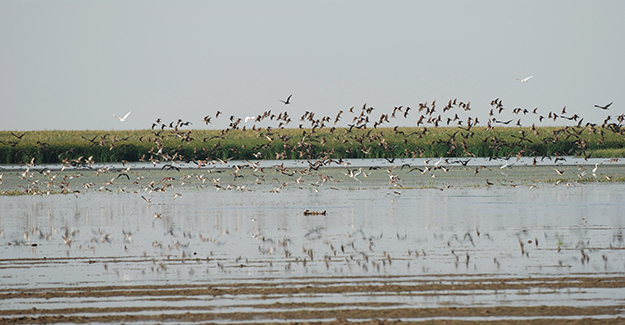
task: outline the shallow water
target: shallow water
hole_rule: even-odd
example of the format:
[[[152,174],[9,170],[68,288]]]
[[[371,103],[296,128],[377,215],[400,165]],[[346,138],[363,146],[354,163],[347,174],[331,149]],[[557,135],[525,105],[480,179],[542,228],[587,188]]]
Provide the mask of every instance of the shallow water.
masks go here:
[[[173,295],[163,294],[166,299],[141,296],[86,300],[72,297],[3,299],[2,310],[23,310],[31,308],[104,308],[123,305],[147,307],[180,306],[185,313],[191,307],[209,305],[223,313],[280,311],[274,307],[261,307],[268,303],[334,303],[338,304],[389,303],[397,308],[451,306],[564,306],[581,307],[623,304],[622,288],[591,288],[541,289],[532,286],[528,278],[591,277],[622,277],[625,270],[624,230],[625,183],[613,181],[625,175],[625,166],[605,162],[595,174],[590,171],[595,165],[514,166],[490,165],[475,171],[481,162],[467,166],[444,164],[447,168],[423,172],[387,162],[375,170],[358,163],[348,166],[365,166],[358,177],[350,177],[347,167],[323,168],[300,174],[301,169],[280,170],[269,165],[263,170],[225,168],[168,170],[132,168],[127,177],[118,177],[120,171],[98,174],[89,169],[53,170],[47,177],[35,171],[5,170],[1,190],[35,188],[44,195],[0,196],[0,274],[4,294],[39,288],[68,288],[158,285],[219,285],[227,288],[246,283],[251,286],[278,281],[286,286],[327,286],[334,281],[342,285],[409,283],[425,280],[440,284],[467,280],[522,278],[527,288],[498,290],[440,290],[397,293],[345,293],[213,296],[194,295],[172,304]],[[59,191],[59,179],[71,174],[68,195],[46,195],[46,190]],[[559,176],[553,168],[566,171]],[[305,215],[304,210],[320,212]]]

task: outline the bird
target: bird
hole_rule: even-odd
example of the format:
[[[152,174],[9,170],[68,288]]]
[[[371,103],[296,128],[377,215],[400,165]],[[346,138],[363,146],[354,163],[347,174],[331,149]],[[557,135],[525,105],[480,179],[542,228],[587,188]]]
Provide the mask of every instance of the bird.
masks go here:
[[[555,168],[553,168],[556,173],[561,176],[563,176],[563,173],[567,170],[569,169],[567,168],[566,168],[563,170],[559,170],[554,167]]]
[[[595,174],[598,169],[598,165],[602,163],[596,163],[594,169],[593,167],[592,173]]]
[[[25,132],[20,135],[16,135],[15,133],[11,132],[11,136],[12,135],[18,139],[21,140],[22,138],[27,132]]]
[[[610,103],[604,106],[596,105],[593,106],[599,108],[601,109],[608,110],[608,109],[613,103],[614,102],[610,102]]]
[[[245,122],[246,124],[249,120],[256,121],[256,117],[247,117],[245,118]]]
[[[528,82],[529,80],[529,79],[533,78],[533,75],[529,76],[525,78],[516,78],[516,80],[520,80],[522,82]]]
[[[112,115],[115,117],[119,119],[121,121],[119,122],[123,122],[127,121],[127,117],[130,115],[131,111],[129,111],[123,118],[118,116],[114,114]]]
[[[351,170],[348,169],[348,173],[343,173],[347,176],[356,180],[360,182],[361,181],[357,178],[362,172],[362,168],[358,168],[360,169],[356,172],[356,170],[355,169]]]
[[[285,100],[287,101],[281,100],[279,98],[279,101],[285,104],[285,105],[290,104],[290,100],[292,96],[292,95],[293,94],[289,95],[287,99]]]

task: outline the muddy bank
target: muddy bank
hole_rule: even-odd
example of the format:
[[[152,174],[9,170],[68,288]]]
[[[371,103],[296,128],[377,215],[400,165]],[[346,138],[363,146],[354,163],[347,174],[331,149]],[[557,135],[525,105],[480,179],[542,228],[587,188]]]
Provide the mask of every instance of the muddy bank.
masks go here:
[[[449,292],[467,291],[486,290],[496,291],[509,290],[552,289],[551,290],[593,288],[625,288],[625,276],[603,277],[561,277],[501,278],[485,276],[475,276],[465,279],[450,275],[448,278],[441,276],[431,280],[415,280],[411,278],[402,279],[402,277],[380,276],[373,281],[369,278],[349,277],[350,284],[343,285],[347,278],[338,278],[334,281],[325,277],[323,281],[307,279],[289,279],[288,283],[268,283],[209,285],[194,284],[182,285],[159,285],[83,287],[28,289],[11,292],[13,290],[1,290],[0,300],[29,298],[30,299],[128,297],[144,297],[149,296],[168,297],[172,300],[183,299],[193,296],[223,296],[252,295],[267,296],[272,295],[361,293],[407,295],[415,294],[424,295],[435,293],[439,295]],[[0,311],[0,316],[8,311]],[[386,285],[386,281],[393,283]]]
[[[343,312],[332,312],[333,317],[325,319],[327,312],[270,313],[249,315],[243,314],[232,315],[193,313],[187,313],[179,315],[168,315],[164,314],[151,316],[114,315],[104,316],[66,316],[59,314],[52,316],[25,316],[0,320],[0,324],[40,324],[63,323],[95,323],[152,322],[156,323],[165,322],[182,322],[223,323],[227,321],[231,323],[244,322],[248,324],[271,324],[275,322],[290,324],[390,324],[501,324],[623,324],[625,319],[621,317],[593,319],[592,316],[618,313],[616,308],[568,308],[564,307],[552,308],[542,307],[512,308],[502,307],[500,308],[469,308],[465,309],[449,308],[443,308],[432,310],[413,309],[395,311],[383,310],[369,311],[356,309]],[[526,318],[517,320],[504,319],[496,316]],[[580,317],[576,319],[560,319],[556,316],[572,317]],[[299,320],[293,323],[288,320]],[[316,321],[306,321],[313,318]],[[397,318],[409,320],[396,320]],[[495,318],[490,321],[489,317]],[[457,320],[452,318],[461,318]]]
[[[475,277],[467,279],[455,277],[418,281],[396,277],[388,277],[332,280],[292,279],[286,283],[268,282],[222,285],[167,285],[82,287],[78,286],[20,290],[2,289],[0,301],[10,303],[15,300],[29,300],[40,306],[24,309],[8,309],[0,311],[0,324],[86,323],[155,322],[210,322],[231,322],[264,323],[289,321],[338,324],[355,322],[374,323],[392,323],[400,319],[404,323],[423,321],[434,324],[494,323],[561,324],[595,323],[608,324],[620,324],[624,304],[585,306],[529,305],[523,306],[492,306],[468,305],[441,301],[438,307],[423,307],[409,302],[416,296],[431,296],[437,299],[461,295],[481,295],[485,292],[513,295],[538,295],[553,291],[563,295],[572,292],[582,292],[594,289],[622,292],[625,282],[625,277],[573,277],[511,278]],[[360,302],[332,302],[332,296],[359,295],[376,298]],[[162,303],[149,305],[146,301]],[[67,308],[55,308],[65,304]],[[288,297],[303,297],[298,300]],[[318,301],[319,297],[329,302]]]

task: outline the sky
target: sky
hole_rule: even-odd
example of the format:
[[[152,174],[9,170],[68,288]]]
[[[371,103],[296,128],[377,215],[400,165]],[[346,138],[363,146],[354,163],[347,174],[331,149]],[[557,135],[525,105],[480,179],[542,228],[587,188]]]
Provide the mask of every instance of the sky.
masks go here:
[[[419,103],[437,101],[441,107],[451,99],[471,103],[471,112],[462,112],[486,122],[491,100],[499,97],[506,108],[505,117],[516,118],[511,111],[515,107],[560,112],[565,105],[568,115],[576,113],[590,122],[600,123],[608,115],[625,114],[625,19],[625,1],[444,1],[131,1],[70,1],[0,0],[0,130],[76,130],[147,129],[158,117],[166,122],[182,119],[198,129],[227,127],[229,116],[241,117],[257,115],[269,110],[276,113],[288,111],[296,128],[305,110],[334,117],[338,111],[367,104],[381,113],[390,113],[395,106],[418,107]],[[413,126],[418,117],[416,113],[392,123]],[[593,107],[614,102],[608,112]],[[112,115],[123,116],[132,111],[125,123]],[[209,114],[213,117],[209,126],[201,120]],[[292,93],[291,105],[280,103]],[[344,126],[351,121],[346,117],[338,124]],[[534,76],[526,83],[516,79]],[[523,124],[537,122],[526,117]],[[215,119],[217,111],[224,113]]]

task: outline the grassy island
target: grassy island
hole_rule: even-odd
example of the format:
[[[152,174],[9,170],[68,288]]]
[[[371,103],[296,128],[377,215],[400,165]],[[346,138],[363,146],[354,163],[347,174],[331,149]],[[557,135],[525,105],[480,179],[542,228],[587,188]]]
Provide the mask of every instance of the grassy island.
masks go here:
[[[188,161],[262,159],[312,159],[452,157],[567,156],[596,157],[625,157],[625,138],[622,129],[592,126],[540,127],[440,127],[391,127],[293,128],[267,128],[241,129],[237,127],[221,130],[186,129],[179,126],[173,128],[121,131],[56,131],[0,132],[0,164],[43,164],[54,163],[81,164],[87,162],[160,161]]]

